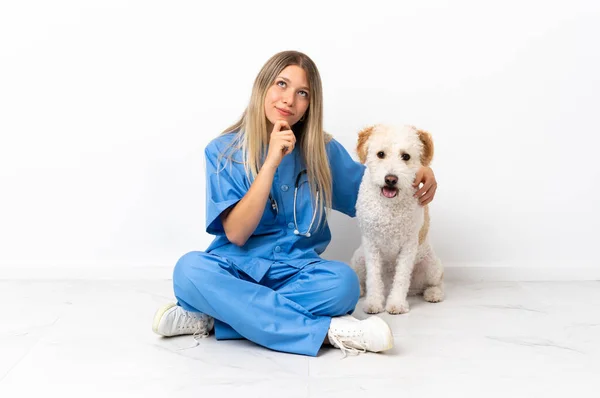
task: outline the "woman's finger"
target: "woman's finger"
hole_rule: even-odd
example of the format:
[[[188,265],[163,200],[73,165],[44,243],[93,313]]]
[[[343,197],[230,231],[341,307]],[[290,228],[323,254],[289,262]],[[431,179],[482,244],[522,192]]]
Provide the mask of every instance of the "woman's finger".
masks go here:
[[[296,138],[293,132],[291,131],[281,132],[281,138],[288,140],[295,143],[296,142]]]
[[[437,188],[435,187],[433,187],[433,188],[420,198],[420,201],[421,205],[426,205],[430,203],[433,199]]]
[[[424,175],[424,173],[422,168],[421,168],[417,171],[413,185],[414,187],[418,187],[420,184]]]
[[[414,196],[418,198],[419,198],[422,196],[431,189],[433,183],[429,181],[428,181],[423,184],[423,185],[415,194]]]
[[[278,120],[274,125],[272,132],[273,133],[279,132],[283,130],[285,130],[284,125],[285,121],[281,120]]]
[[[288,122],[284,120],[279,120],[278,123],[280,123],[281,129],[278,131],[290,130],[291,132],[291,128]]]
[[[290,153],[294,150],[295,146],[295,141],[288,139],[283,139],[282,148],[282,150],[284,153],[286,155]]]
[[[428,193],[419,198],[419,203],[423,206],[429,203],[430,200],[432,195],[429,193]]]

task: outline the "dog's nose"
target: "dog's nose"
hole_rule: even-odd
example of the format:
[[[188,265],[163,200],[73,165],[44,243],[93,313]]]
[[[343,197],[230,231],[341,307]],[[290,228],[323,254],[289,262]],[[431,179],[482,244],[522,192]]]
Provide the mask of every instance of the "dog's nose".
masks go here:
[[[398,177],[394,175],[387,175],[385,178],[385,182],[388,186],[392,186],[396,185],[397,181],[398,181]]]

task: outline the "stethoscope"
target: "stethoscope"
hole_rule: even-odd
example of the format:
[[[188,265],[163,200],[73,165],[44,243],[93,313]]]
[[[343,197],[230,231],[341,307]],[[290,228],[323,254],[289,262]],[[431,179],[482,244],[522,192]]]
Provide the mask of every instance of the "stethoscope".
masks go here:
[[[303,169],[297,176],[295,181],[294,196],[293,214],[294,220],[294,234],[302,236],[309,238],[312,234],[310,232],[313,226],[316,216],[316,206],[314,206],[312,218],[308,228],[306,232],[300,232],[297,221],[296,205],[297,201],[297,194],[300,180],[303,174],[307,173],[307,169]],[[278,214],[278,206],[276,200],[269,193],[269,201],[270,199],[272,209],[275,211],[276,217]],[[316,193],[316,203],[318,203],[319,197],[319,190],[317,186]]]

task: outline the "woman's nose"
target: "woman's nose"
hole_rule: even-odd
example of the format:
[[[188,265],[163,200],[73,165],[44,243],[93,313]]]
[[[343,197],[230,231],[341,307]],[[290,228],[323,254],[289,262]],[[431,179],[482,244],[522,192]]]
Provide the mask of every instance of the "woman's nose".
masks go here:
[[[285,93],[284,92],[282,101],[287,105],[291,107],[292,105],[293,107],[293,98],[294,98],[293,94]]]

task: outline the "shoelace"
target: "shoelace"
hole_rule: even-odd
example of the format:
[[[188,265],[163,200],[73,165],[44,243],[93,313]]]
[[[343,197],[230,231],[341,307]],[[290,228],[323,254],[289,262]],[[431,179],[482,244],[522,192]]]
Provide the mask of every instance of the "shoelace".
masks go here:
[[[187,323],[191,320],[196,320],[196,330],[193,335],[194,344],[190,346],[186,347],[179,348],[178,350],[185,350],[197,347],[199,344],[199,340],[209,337],[209,330],[208,326],[210,321],[204,318],[198,319],[195,317],[188,314],[189,313],[184,313],[185,318]]]
[[[197,347],[199,345],[199,341],[202,339],[209,337],[209,333],[206,329],[201,333],[200,334],[200,329],[202,326],[202,322],[200,319],[198,322],[198,330],[193,334],[193,338],[194,342],[193,345],[186,347],[178,348],[178,350],[185,350]]]
[[[345,358],[349,354],[353,355],[357,355],[361,353],[365,353],[367,351],[365,343],[358,342],[350,337],[342,337],[332,332],[328,337],[329,337],[330,342],[336,346],[342,351],[343,355],[342,359]],[[352,343],[353,345],[348,344]],[[358,346],[359,348],[354,347]]]

